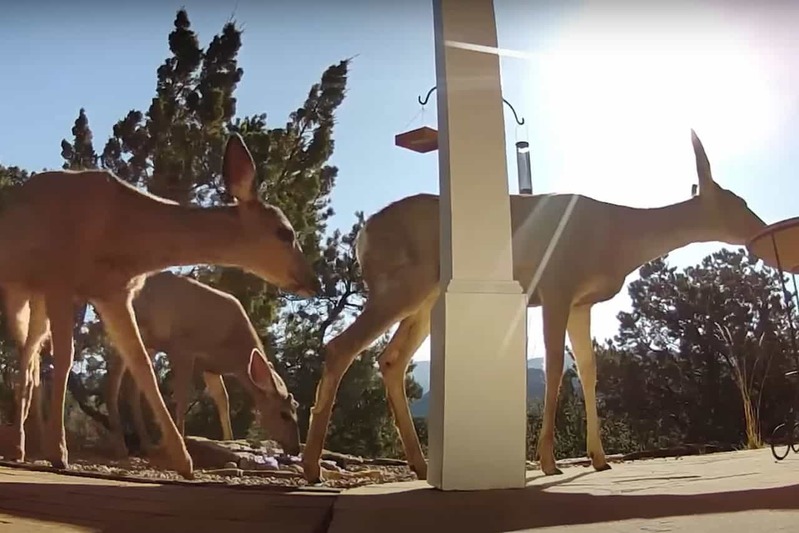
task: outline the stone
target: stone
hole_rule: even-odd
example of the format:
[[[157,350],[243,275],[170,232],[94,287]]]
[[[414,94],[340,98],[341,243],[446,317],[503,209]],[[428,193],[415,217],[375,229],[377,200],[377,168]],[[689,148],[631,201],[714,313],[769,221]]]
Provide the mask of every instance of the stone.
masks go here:
[[[186,436],[184,440],[187,450],[192,458],[195,468],[201,469],[210,468],[217,468],[230,462],[238,464],[239,455],[219,443],[202,437],[192,436]]]

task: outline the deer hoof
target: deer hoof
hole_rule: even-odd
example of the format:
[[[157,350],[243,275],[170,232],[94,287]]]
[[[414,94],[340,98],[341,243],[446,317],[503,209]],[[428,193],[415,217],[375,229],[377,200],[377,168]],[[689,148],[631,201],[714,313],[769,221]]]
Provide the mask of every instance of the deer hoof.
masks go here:
[[[425,461],[422,465],[411,467],[411,470],[415,473],[418,480],[427,480],[427,465]]]
[[[186,452],[174,456],[170,456],[169,452],[162,447],[152,447],[147,454],[147,461],[155,468],[161,470],[173,470],[185,479],[190,480],[194,479],[193,462],[191,456]]]
[[[611,466],[606,461],[604,464],[598,465],[593,465],[595,470],[595,471],[600,472],[604,471],[611,470]]]
[[[321,474],[321,470],[319,462],[307,463],[303,462],[303,473],[304,477],[309,484],[318,484],[323,482],[324,480]]]
[[[59,470],[64,470],[68,469],[69,465],[68,455],[67,450],[65,444],[61,443],[47,458],[51,464],[52,467]]]
[[[553,467],[550,469],[546,469],[544,470],[544,474],[548,476],[555,475],[561,475],[562,471],[558,468],[557,467]]]

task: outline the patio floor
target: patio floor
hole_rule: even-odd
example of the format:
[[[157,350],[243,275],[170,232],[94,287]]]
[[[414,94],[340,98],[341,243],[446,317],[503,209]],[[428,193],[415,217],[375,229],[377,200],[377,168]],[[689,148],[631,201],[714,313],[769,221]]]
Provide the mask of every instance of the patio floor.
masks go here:
[[[530,471],[527,489],[476,493],[439,492],[420,482],[372,486],[336,493],[295,491],[287,493],[264,490],[137,483],[78,477],[0,467],[0,531],[137,531],[154,532],[250,531],[334,533],[450,531],[491,533],[529,531],[562,532],[701,531],[705,532],[796,531],[799,526],[799,455],[792,455],[780,464],[773,460],[768,449],[615,464],[612,470],[601,473],[582,467],[565,468],[563,476],[547,477]]]

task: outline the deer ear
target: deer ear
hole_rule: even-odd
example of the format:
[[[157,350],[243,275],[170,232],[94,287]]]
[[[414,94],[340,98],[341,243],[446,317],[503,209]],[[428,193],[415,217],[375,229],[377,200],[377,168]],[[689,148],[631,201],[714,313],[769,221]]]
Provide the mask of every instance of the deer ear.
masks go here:
[[[691,129],[692,142],[695,156],[698,182],[698,194],[709,193],[715,189],[716,185],[713,180],[709,161],[701,141],[695,131]]]
[[[260,389],[266,392],[276,392],[282,397],[286,397],[288,393],[287,389],[281,378],[277,375],[272,366],[258,348],[253,348],[251,353],[248,371],[251,382]]]
[[[243,139],[237,132],[229,137],[225,150],[223,165],[223,177],[227,191],[241,203],[251,202],[256,200],[255,176],[256,172],[254,161]]]

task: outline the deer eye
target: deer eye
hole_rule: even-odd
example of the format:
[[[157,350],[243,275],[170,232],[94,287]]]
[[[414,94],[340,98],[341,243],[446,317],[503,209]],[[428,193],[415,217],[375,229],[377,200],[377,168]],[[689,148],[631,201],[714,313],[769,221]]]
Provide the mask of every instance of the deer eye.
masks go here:
[[[284,226],[280,226],[276,231],[277,238],[282,242],[290,244],[294,242],[295,236],[293,230]]]

